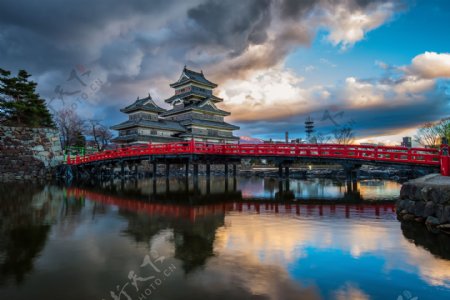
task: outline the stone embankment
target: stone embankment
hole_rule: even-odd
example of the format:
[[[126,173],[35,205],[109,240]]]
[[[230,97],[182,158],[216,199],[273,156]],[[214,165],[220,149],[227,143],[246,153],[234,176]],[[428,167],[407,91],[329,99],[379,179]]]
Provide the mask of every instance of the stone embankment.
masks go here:
[[[423,222],[430,230],[435,231],[439,230],[450,234],[450,177],[441,176],[440,174],[431,174],[417,179],[411,180],[403,184],[400,194],[400,198],[396,203],[399,220],[408,222],[412,221],[419,222]]]
[[[51,170],[63,161],[63,156],[58,131],[50,128],[38,128],[12,127],[0,126],[0,181],[5,181],[37,178],[41,179],[51,175]]]

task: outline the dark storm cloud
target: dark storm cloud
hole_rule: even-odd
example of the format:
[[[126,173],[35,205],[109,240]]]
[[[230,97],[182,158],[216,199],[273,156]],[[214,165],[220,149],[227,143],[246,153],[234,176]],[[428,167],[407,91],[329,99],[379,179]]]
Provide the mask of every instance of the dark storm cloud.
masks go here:
[[[12,0],[1,0],[0,5],[0,67],[12,70],[27,69],[38,79],[41,94],[47,98],[53,96],[56,86],[67,81],[70,71],[77,65],[82,64],[93,71],[93,77],[98,76],[104,83],[94,97],[101,98],[100,107],[90,106],[98,116],[112,115],[108,121],[114,123],[117,115],[114,111],[135,99],[137,95],[143,96],[156,87],[159,98],[169,95],[168,82],[176,79],[183,65],[207,70],[211,79],[222,83],[231,78],[243,78],[252,71],[272,67],[280,63],[296,47],[309,45],[316,31],[307,20],[310,13],[319,6],[335,5],[338,1],[331,0],[307,0],[303,1],[285,0],[236,0],[230,1],[208,0],[181,1],[169,0],[146,0],[124,1],[120,0],[76,1],[45,0],[37,1]],[[381,1],[344,0],[340,2],[352,9],[364,8]],[[248,48],[260,45],[261,49],[248,55]],[[280,128],[290,125],[281,124]],[[248,128],[255,127],[248,123]]]
[[[51,70],[63,73],[77,63],[98,64],[107,72],[111,70],[117,80],[136,79],[136,75],[129,76],[126,71],[122,78],[114,71],[123,66],[116,61],[126,61],[140,50],[143,54],[138,77],[158,76],[162,74],[174,76],[175,71],[171,67],[188,63],[195,67],[212,68],[214,74],[222,80],[241,74],[248,70],[270,67],[279,62],[296,46],[309,44],[312,36],[310,30],[294,20],[278,27],[274,40],[270,41],[271,47],[259,56],[247,57],[241,61],[223,63],[226,59],[241,55],[249,46],[267,43],[269,26],[274,22],[273,17],[281,11],[281,19],[277,16],[279,24],[287,13],[299,17],[317,5],[328,1],[253,0],[239,1],[200,0],[196,1],[148,0],[123,1],[119,0],[108,0],[90,1],[86,0],[72,1],[46,0],[41,1],[3,0],[0,4],[0,62],[3,67],[12,69],[25,68],[36,75]],[[220,73],[213,68],[219,61],[224,67]],[[366,5],[372,1],[352,1],[348,2]],[[123,50],[124,45],[133,50]],[[116,49],[122,47],[122,52]]]
[[[231,50],[231,55],[238,55],[242,53],[249,44],[260,44],[266,41],[267,37],[267,29],[271,21],[270,8],[270,0],[227,1],[212,0],[193,8],[188,11],[188,17],[196,23],[198,32],[195,34],[196,38],[195,42],[199,42],[204,45],[208,45],[215,46],[220,45]]]

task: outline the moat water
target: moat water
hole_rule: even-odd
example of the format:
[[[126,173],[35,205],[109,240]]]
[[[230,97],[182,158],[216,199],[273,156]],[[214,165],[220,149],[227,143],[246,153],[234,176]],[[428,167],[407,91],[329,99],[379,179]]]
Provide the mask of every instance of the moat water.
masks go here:
[[[396,218],[394,203],[401,186],[393,181],[370,180],[348,183],[322,179],[281,181],[267,178],[233,178],[213,177],[209,182],[203,176],[198,181],[179,179],[147,179],[65,185],[0,184],[0,300],[28,299],[114,299],[350,299],[450,299],[450,241],[448,236],[428,233],[424,227],[413,224],[401,224]]]

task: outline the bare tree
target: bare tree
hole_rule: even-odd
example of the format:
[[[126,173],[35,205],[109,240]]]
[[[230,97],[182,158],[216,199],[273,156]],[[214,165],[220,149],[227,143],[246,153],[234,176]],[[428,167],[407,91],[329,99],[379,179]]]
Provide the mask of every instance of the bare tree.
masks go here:
[[[319,132],[314,135],[315,141],[318,144],[325,144],[330,142],[331,140],[331,136],[327,135],[328,134],[323,134]]]
[[[418,129],[417,133],[414,137],[415,141],[421,145],[425,147],[436,147],[439,145],[440,141],[440,132],[443,128],[437,128],[439,127],[437,123],[435,122],[427,122]]]
[[[343,127],[338,127],[333,130],[333,134],[335,142],[335,143],[340,144],[344,144],[344,145],[348,144],[352,144],[354,141],[354,136],[353,129],[349,126],[341,126]]]
[[[440,138],[445,137],[447,138],[447,141],[450,137],[450,118],[444,118],[436,122],[436,130],[439,136],[439,143],[441,142]]]
[[[92,137],[94,144],[98,151],[103,151],[108,144],[113,136],[112,132],[109,129],[109,128],[104,125],[102,125],[99,121],[95,120],[90,120],[88,121],[89,125],[89,128],[87,132],[88,135]]]
[[[60,132],[60,136],[61,142],[63,148],[77,144],[80,137],[85,131],[85,121],[81,119],[78,115],[73,109],[69,108],[65,108],[55,113],[55,121],[58,128]]]

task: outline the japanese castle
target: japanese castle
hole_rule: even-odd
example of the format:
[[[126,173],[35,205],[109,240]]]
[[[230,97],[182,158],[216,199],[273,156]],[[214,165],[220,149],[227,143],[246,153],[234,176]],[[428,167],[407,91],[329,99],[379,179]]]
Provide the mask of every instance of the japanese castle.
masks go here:
[[[191,140],[218,143],[236,143],[240,138],[233,135],[233,131],[240,127],[225,122],[224,117],[231,114],[216,107],[216,103],[224,101],[213,94],[213,90],[218,85],[207,80],[202,72],[198,73],[184,67],[179,80],[169,85],[176,91],[173,96],[164,101],[173,107],[168,110],[159,107],[150,96],[142,99],[138,99],[132,104],[122,109],[121,112],[127,113],[130,118],[126,121],[110,128],[118,131],[119,135],[112,141],[119,144],[156,143],[162,143]]]

